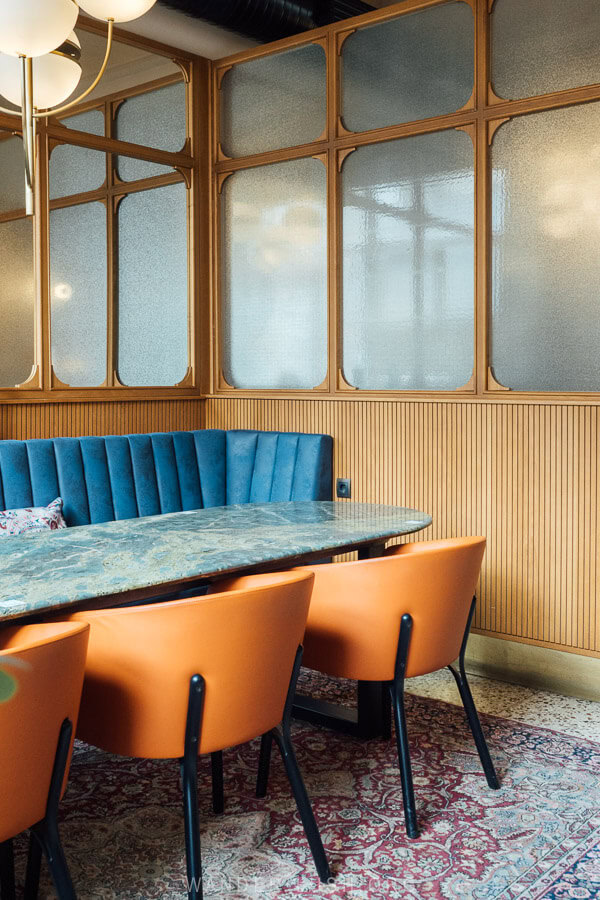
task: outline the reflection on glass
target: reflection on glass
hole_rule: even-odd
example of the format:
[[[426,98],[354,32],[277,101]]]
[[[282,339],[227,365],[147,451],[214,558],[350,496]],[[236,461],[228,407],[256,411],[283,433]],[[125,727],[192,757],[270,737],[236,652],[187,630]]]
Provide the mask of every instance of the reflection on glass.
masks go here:
[[[50,211],[50,285],[52,361],[55,373],[61,381],[71,386],[88,387],[100,385],[106,378],[107,310],[106,211],[103,204],[91,203]]]
[[[327,369],[326,181],[326,171],[322,163],[313,159],[303,159],[237,172],[225,180],[223,188],[222,219],[223,223],[223,371],[227,382],[239,388],[312,388],[323,382]]]
[[[186,86],[182,81],[156,90],[129,98],[118,109],[115,126],[117,139],[174,152],[182,151],[186,138]],[[170,172],[173,168],[128,157],[117,157],[118,174],[123,181],[130,181]]]
[[[365,28],[358,29],[345,40],[342,49],[342,98],[343,120],[347,129],[357,132],[450,113],[464,106],[472,94],[474,69],[474,22],[471,7],[462,3],[446,3]]]
[[[184,185],[180,183],[147,191],[131,194],[121,201],[118,212],[119,239],[118,300],[118,375],[123,384],[133,386],[167,386],[176,384],[184,379],[188,365],[188,265],[187,242],[187,192]]]
[[[32,218],[23,218],[17,220],[0,223],[0,387],[13,387],[26,381],[30,376],[34,360],[34,274]]]
[[[225,155],[235,157],[306,143],[317,139],[324,132],[326,121],[326,62],[324,49],[320,45],[312,44],[291,51],[262,58],[234,66],[223,77],[220,96],[221,142]]]
[[[450,390],[462,387],[471,378],[473,363],[474,258],[474,181],[472,141],[464,132],[448,131],[359,148],[345,160],[342,171],[343,193],[343,369],[346,380],[355,387],[365,389]]]
[[[496,0],[492,14],[492,81],[496,94],[506,99],[517,99],[567,89],[573,87],[600,82],[600,5],[597,0],[541,0]]]
[[[20,138],[11,136],[6,132],[0,130],[0,213],[16,211],[24,208],[24,167],[22,142]]]
[[[594,103],[512,119],[499,129],[492,144],[493,184],[492,213],[492,366],[497,381],[516,390],[553,391],[599,391],[598,347],[600,343],[600,307],[598,303],[600,264],[597,248],[600,232],[600,104]]]

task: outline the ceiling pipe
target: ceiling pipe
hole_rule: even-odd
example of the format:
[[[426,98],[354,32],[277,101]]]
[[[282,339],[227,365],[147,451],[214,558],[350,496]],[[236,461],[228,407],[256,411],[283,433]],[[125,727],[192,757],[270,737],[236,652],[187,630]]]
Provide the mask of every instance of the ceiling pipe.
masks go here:
[[[361,0],[159,0],[159,5],[170,7],[195,18],[204,20],[261,42],[270,42],[353,16],[371,11],[373,7]]]

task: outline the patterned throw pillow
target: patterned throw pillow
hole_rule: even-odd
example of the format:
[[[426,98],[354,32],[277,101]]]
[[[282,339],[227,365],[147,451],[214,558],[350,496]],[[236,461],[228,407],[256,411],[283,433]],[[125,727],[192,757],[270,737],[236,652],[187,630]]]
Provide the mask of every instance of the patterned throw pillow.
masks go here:
[[[67,526],[62,514],[63,500],[59,497],[46,507],[37,507],[0,511],[0,538],[27,533],[33,533],[66,528]]]

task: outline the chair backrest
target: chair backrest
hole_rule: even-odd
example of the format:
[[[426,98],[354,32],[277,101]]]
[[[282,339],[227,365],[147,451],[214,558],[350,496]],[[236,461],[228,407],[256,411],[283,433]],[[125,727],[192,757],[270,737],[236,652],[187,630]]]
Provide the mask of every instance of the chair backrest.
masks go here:
[[[233,592],[149,605],[75,614],[74,619],[90,621],[91,632],[78,735],[90,743],[115,753],[148,758],[182,757],[183,753],[190,678],[199,673],[206,683],[200,750],[203,754],[241,743],[268,731],[281,721],[294,660],[305,630],[313,579],[310,572],[292,572],[260,577],[256,586]]]
[[[471,603],[477,585],[485,544],[484,537],[467,537],[392,547],[382,558],[323,566],[317,569],[312,601],[310,640],[306,642],[305,664],[324,671],[364,680],[389,680],[393,678],[401,618],[406,612],[412,616],[413,625],[406,672],[407,677],[428,673],[444,667],[456,659],[459,653]]]
[[[332,438],[328,435],[215,429],[148,434],[18,441],[0,440],[0,509],[45,506],[60,495],[63,499],[65,520],[69,526],[74,526],[238,503],[296,500],[329,500],[332,495]]]
[[[28,828],[44,817],[61,724],[67,718],[71,720],[75,732],[83,680],[89,629],[85,623],[59,623],[4,627],[0,632],[0,668],[16,681],[16,689],[13,695],[0,704],[0,843]]]

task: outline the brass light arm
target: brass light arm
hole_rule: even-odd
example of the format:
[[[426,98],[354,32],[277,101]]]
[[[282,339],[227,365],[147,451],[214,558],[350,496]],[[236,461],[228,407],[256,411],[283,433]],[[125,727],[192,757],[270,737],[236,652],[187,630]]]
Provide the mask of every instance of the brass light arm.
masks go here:
[[[31,57],[21,57],[21,68],[22,76],[21,80],[22,96],[22,124],[25,165],[26,201],[26,215],[33,215],[34,199],[35,169],[35,121],[33,117],[34,110],[33,103],[33,69]]]
[[[37,119],[59,114],[75,106],[91,93],[100,81],[106,69],[109,59],[112,45],[114,21],[113,19],[108,19],[107,47],[103,62],[98,74],[90,86],[75,99],[59,107],[40,111],[34,112],[33,117]]]

